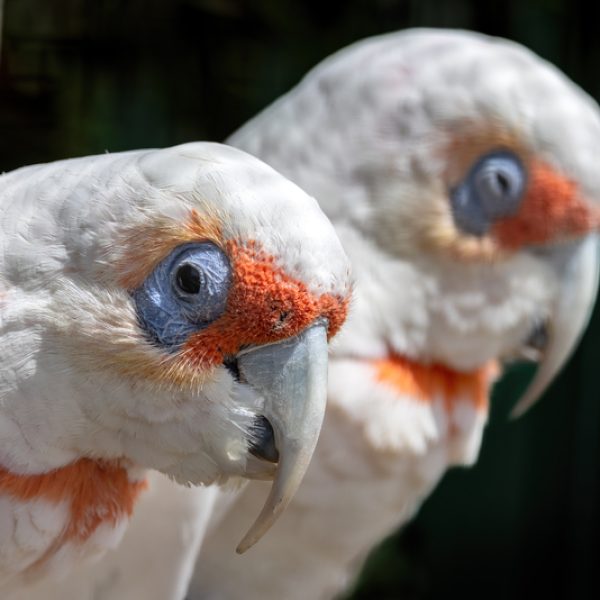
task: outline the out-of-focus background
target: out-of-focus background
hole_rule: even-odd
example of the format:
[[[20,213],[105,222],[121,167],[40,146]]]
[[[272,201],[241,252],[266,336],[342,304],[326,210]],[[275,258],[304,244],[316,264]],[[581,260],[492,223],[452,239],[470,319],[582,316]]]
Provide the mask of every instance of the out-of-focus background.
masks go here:
[[[557,65],[591,94],[600,99],[600,5],[578,0],[214,0],[5,0],[0,78],[0,171],[60,158],[145,147],[167,146],[190,140],[221,140],[294,84],[311,67],[332,52],[362,37],[414,26],[468,28],[517,40]],[[394,536],[372,555],[352,598],[419,600],[444,597],[502,599],[536,598],[600,598],[597,558],[600,552],[600,320],[597,314],[573,360],[536,409],[517,422],[507,420],[509,409],[531,372],[515,368],[497,389],[481,456],[475,468],[450,472],[416,518],[401,534]]]

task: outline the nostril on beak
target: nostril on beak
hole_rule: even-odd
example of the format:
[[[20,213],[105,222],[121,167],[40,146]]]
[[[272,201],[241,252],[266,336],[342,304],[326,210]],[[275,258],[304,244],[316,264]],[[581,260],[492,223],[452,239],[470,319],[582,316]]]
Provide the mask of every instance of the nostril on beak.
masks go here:
[[[526,346],[541,352],[546,348],[549,342],[549,337],[548,322],[544,321],[538,321],[530,332],[526,341]]]
[[[260,459],[273,463],[279,462],[279,453],[275,444],[273,428],[271,424],[263,415],[256,417],[251,427],[251,439],[249,447],[250,453]]]
[[[241,376],[238,363],[237,358],[233,357],[229,357],[231,358],[226,358],[223,362],[223,364],[233,377],[235,381],[240,382],[241,380]]]

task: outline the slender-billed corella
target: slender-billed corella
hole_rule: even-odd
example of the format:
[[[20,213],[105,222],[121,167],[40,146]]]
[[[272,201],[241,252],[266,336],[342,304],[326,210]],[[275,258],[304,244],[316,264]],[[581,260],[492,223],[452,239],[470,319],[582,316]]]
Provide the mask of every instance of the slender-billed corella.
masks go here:
[[[600,224],[600,113],[597,104],[551,65],[516,43],[461,31],[413,30],[365,40],[325,60],[291,91],[234,134],[229,142],[258,156],[315,196],[333,223],[350,258],[356,283],[352,313],[330,356],[328,409],[316,453],[296,497],[264,542],[239,558],[229,553],[241,524],[257,510],[264,492],[255,482],[230,498],[231,506],[215,519],[202,548],[189,599],[314,599],[334,597],[353,580],[371,547],[411,517],[450,465],[468,465],[476,460],[488,411],[489,392],[505,361],[526,354],[540,360],[535,379],[516,410],[520,413],[537,399],[567,359],[586,324],[596,293],[598,270],[595,236]]]
[[[233,478],[274,479],[261,513],[242,543],[246,548],[259,539],[289,501],[308,464],[321,426],[326,394],[327,341],[344,322],[349,294],[348,261],[331,225],[312,198],[264,164],[239,150],[215,144],[195,143],[172,148],[88,157],[23,168],[0,177],[0,560],[0,595],[5,599],[33,579],[77,569],[80,559],[100,554],[117,544],[140,497],[144,496],[146,469],[155,469],[183,484],[222,483]],[[202,512],[202,494],[194,511]],[[256,514],[238,532],[241,536]]]

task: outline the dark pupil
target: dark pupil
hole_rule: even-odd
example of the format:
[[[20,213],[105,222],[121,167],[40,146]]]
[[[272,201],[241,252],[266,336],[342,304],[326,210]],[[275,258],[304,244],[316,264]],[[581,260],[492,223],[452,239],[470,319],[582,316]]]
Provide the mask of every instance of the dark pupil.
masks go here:
[[[184,264],[177,270],[176,280],[177,284],[181,291],[190,294],[197,294],[200,290],[200,272],[193,266],[188,264]]]
[[[497,175],[497,179],[498,185],[501,191],[501,192],[504,196],[508,194],[510,190],[510,185],[508,179],[506,175],[498,171]]]

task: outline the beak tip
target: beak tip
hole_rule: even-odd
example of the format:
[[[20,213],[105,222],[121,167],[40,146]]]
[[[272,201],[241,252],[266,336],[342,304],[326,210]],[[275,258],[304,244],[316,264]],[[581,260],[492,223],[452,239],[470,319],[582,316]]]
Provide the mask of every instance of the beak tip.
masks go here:
[[[512,422],[516,421],[518,419],[523,415],[526,410],[526,409],[521,407],[519,402],[515,407],[512,408],[509,414],[508,420]]]
[[[248,383],[265,396],[264,414],[255,421],[253,429],[253,443],[249,451],[259,458],[272,462],[277,461],[277,467],[271,489],[260,514],[236,548],[236,554],[242,554],[258,542],[277,520],[296,492],[307,469],[318,439],[325,411],[327,390],[327,329],[320,323],[307,329],[295,338],[245,354],[238,362],[240,370]]]

